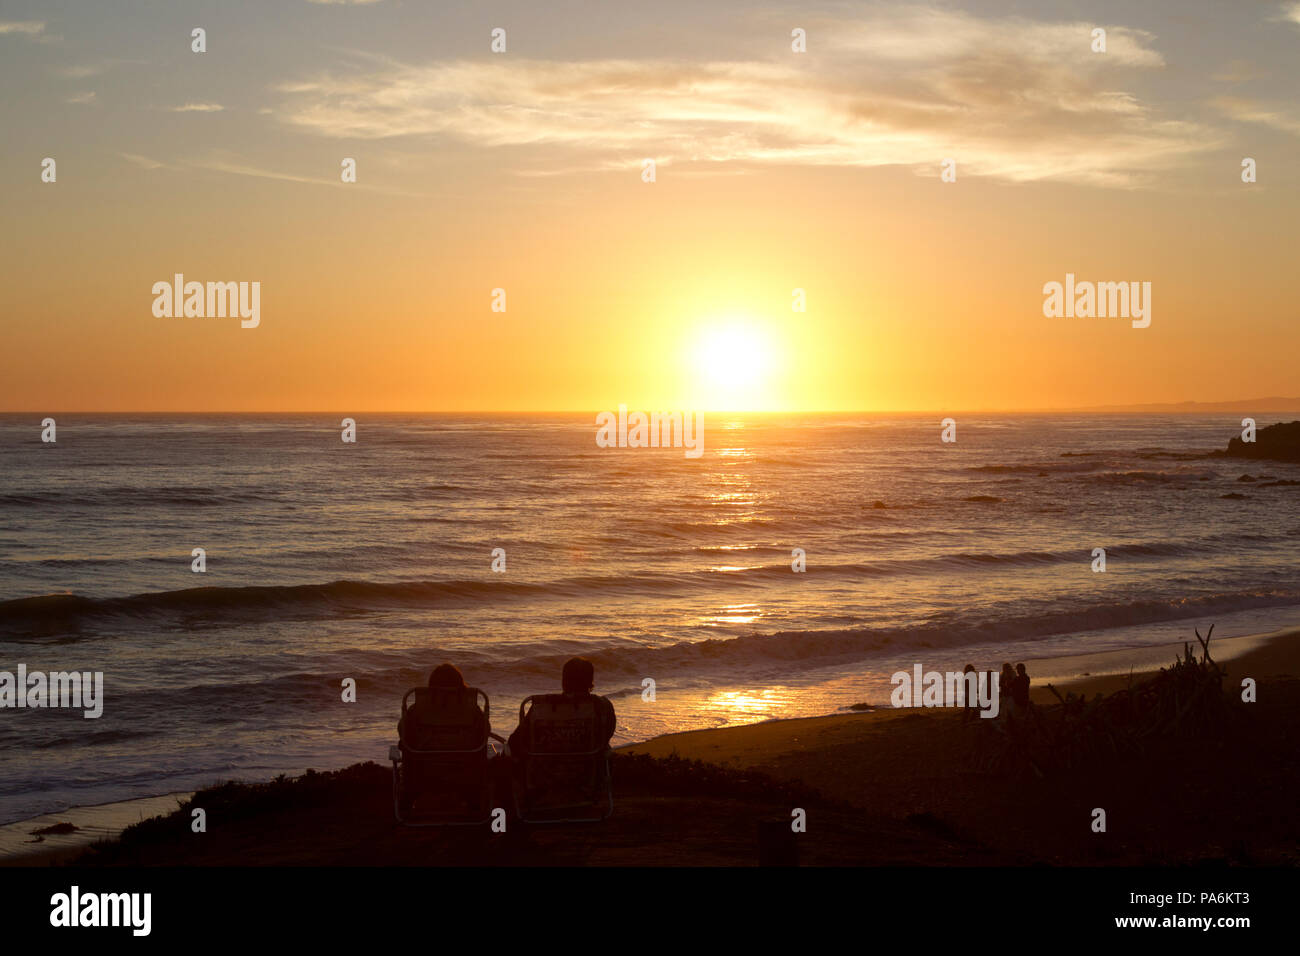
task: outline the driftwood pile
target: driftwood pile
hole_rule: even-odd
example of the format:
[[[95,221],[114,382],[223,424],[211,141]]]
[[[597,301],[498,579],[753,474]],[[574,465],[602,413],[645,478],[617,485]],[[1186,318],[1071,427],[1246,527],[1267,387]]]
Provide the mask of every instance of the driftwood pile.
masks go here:
[[[1190,642],[1185,644],[1183,657],[1151,679],[1135,685],[1131,675],[1128,687],[1104,697],[1099,694],[1090,700],[1068,692],[1064,697],[1053,685],[1047,685],[1060,703],[1047,708],[1031,706],[1028,714],[1002,719],[975,721],[977,742],[973,750],[974,770],[1000,774],[1028,768],[1039,776],[1117,756],[1140,756],[1176,737],[1203,740],[1221,735],[1233,717],[1233,707],[1222,686],[1227,671],[1209,656],[1213,625],[1205,637],[1195,632],[1202,651],[1199,660]]]

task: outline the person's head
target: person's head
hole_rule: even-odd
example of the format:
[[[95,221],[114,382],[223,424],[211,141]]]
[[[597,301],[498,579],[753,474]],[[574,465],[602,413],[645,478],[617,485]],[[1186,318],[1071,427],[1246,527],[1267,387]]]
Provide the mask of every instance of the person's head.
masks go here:
[[[1004,677],[1014,675],[1014,671],[1011,664],[1008,662],[1004,662],[1001,668],[1001,672]]]
[[[977,671],[973,664],[968,663],[965,667],[963,673],[969,673]]]
[[[1016,666],[1016,671],[1019,676],[1026,676],[1027,673],[1025,665],[1022,663],[1018,663]]]
[[[565,663],[562,672],[562,688],[565,693],[588,693],[594,685],[594,668],[591,662],[581,657],[574,657]]]
[[[435,668],[431,673],[428,682],[429,688],[465,689],[467,686],[459,669],[450,663],[443,663]]]

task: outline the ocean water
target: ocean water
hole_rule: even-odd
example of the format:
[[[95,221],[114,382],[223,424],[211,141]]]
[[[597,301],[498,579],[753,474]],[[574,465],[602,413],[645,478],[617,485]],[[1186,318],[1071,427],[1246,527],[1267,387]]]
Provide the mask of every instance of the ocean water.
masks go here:
[[[58,415],[58,443],[40,442],[40,415],[0,415],[0,669],[103,671],[104,716],[86,721],[79,711],[0,709],[0,823],[64,808],[386,757],[402,693],[447,659],[491,696],[493,730],[508,735],[525,694],[557,690],[561,662],[577,652],[589,657],[619,713],[618,742],[684,729],[833,711],[857,702],[887,703],[890,672],[916,664],[946,668],[1180,640],[1216,622],[1223,637],[1300,623],[1300,487],[1237,480],[1244,474],[1298,481],[1300,466],[1212,458],[1240,428],[1240,415],[958,417],[958,442],[941,444],[938,417],[721,415],[705,416],[705,454],[692,460],[679,449],[598,449],[593,416],[358,416],[358,443],[342,443],[339,416]],[[341,680],[356,680],[358,702],[341,701]],[[1107,572],[1092,572],[1093,548],[1106,548]],[[205,548],[207,572],[193,573],[191,550]],[[807,572],[792,572],[792,549],[805,550]],[[505,549],[506,571],[492,572],[492,549]],[[655,701],[642,699],[645,679],[655,681]]]

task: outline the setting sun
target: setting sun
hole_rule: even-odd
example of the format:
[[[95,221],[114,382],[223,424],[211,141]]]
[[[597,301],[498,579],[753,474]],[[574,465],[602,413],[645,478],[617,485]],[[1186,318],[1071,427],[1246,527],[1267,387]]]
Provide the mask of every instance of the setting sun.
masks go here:
[[[736,320],[708,326],[700,333],[695,342],[692,356],[698,398],[703,405],[720,410],[759,409],[771,407],[770,380],[774,364],[774,349],[766,330],[751,322]]]

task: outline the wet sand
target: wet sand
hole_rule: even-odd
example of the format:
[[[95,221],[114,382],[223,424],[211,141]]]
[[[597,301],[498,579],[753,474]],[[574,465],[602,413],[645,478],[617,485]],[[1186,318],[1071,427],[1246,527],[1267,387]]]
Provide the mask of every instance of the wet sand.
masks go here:
[[[96,841],[115,838],[126,827],[145,819],[174,811],[191,794],[175,793],[87,807],[80,807],[0,826],[0,865],[26,865],[38,861],[45,863],[64,861],[75,857]]]

